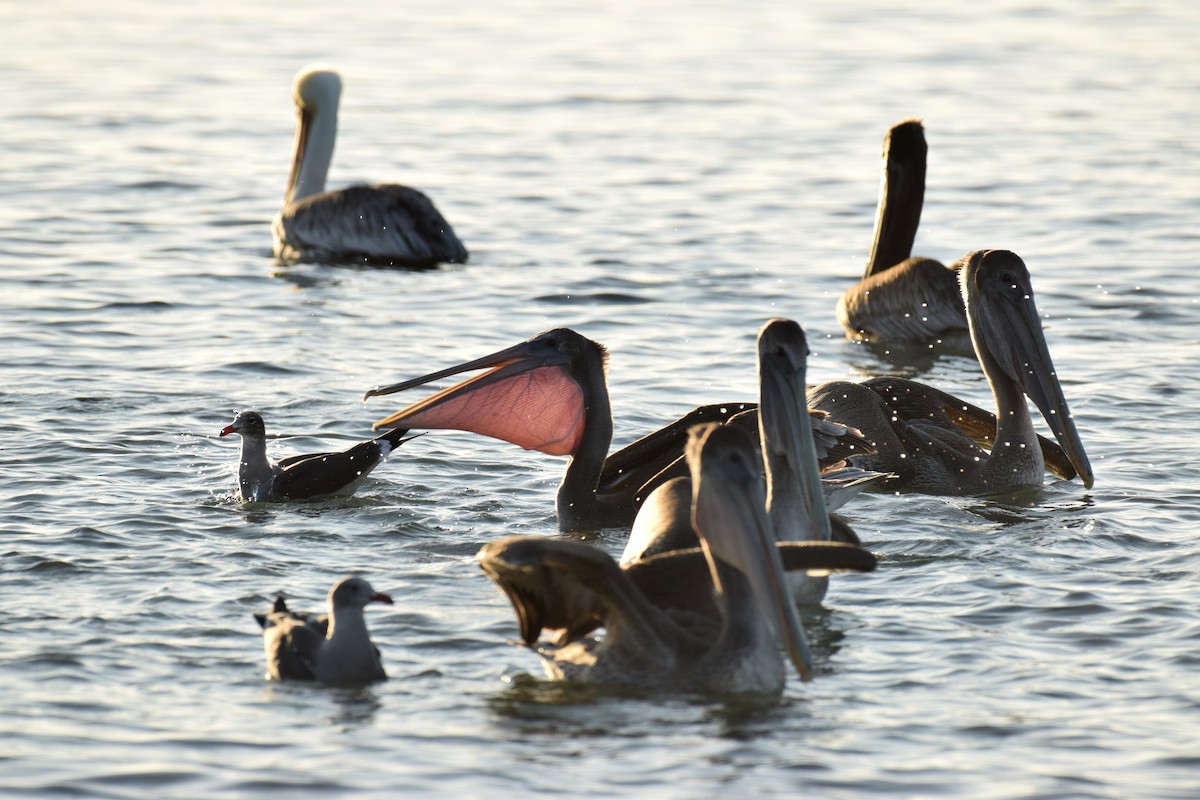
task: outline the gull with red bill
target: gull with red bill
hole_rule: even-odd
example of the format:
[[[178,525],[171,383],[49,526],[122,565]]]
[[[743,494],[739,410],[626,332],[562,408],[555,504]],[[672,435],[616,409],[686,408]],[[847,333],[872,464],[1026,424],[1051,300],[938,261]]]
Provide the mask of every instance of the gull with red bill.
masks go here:
[[[271,462],[266,453],[265,425],[260,413],[245,410],[237,413],[232,423],[221,430],[220,437],[236,434],[241,437],[242,443],[239,465],[239,498],[245,502],[263,502],[317,498],[325,496],[351,496],[369,474],[399,446],[414,437],[404,438],[405,429],[394,429],[383,435],[360,443],[344,451],[298,455]]]
[[[362,684],[387,679],[379,651],[371,642],[363,613],[366,605],[375,602],[391,605],[393,601],[389,595],[378,592],[362,577],[348,577],[335,584],[327,594],[327,614],[317,615],[291,612],[282,597],[277,597],[270,613],[253,615],[262,628],[268,676],[274,680],[311,680],[328,684]]]

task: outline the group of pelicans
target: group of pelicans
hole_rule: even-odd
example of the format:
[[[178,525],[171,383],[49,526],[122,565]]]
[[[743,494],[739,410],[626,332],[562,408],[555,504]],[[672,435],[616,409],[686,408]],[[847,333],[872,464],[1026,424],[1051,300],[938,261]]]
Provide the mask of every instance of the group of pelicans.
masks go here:
[[[1093,474],[1053,366],[1034,302],[1030,276],[1021,258],[1006,250],[975,250],[951,266],[911,255],[924,195],[926,147],[921,122],[909,119],[893,127],[885,138],[883,183],[866,276],[841,297],[836,313],[849,338],[877,343],[932,342],[972,348],[994,393],[995,414],[927,385],[898,378],[806,384],[807,342],[797,322],[773,318],[757,334],[759,401],[706,405],[609,455],[613,426],[606,380],[607,350],[570,328],[552,329],[496,353],[414,379],[366,391],[365,398],[396,393],[468,371],[480,373],[375,422],[386,433],[346,450],[269,461],[261,415],[242,410],[220,435],[240,434],[239,496],[245,501],[265,502],[351,494],[412,429],[450,429],[473,432],[569,459],[556,499],[557,520],[563,532],[627,526],[631,534],[620,561],[584,541],[520,536],[489,543],[478,553],[482,569],[512,601],[524,643],[538,651],[551,678],[718,692],[779,692],[787,675],[784,653],[804,679],[812,674],[812,659],[796,608],[822,602],[831,572],[874,570],[875,558],[834,510],[861,491],[906,491],[945,495],[991,495],[1043,484],[1044,472],[1092,486]],[[466,260],[467,251],[425,194],[396,184],[324,191],[334,140],[341,78],[331,69],[310,66],[297,75],[294,91],[299,120],[286,201],[273,226],[278,259],[415,265]],[[360,684],[387,677],[363,617],[366,604],[393,601],[359,577],[349,577],[330,589],[327,615],[295,613],[281,599],[259,616],[271,678]],[[1055,439],[1037,435],[1025,397],[1034,401]]]

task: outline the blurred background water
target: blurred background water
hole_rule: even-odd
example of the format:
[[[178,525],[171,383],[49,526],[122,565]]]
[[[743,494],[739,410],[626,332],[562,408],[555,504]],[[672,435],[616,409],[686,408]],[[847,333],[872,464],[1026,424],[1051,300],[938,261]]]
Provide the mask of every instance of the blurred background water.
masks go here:
[[[757,796],[1194,797],[1200,783],[1200,622],[1195,608],[1198,502],[1191,434],[1200,422],[1196,219],[1200,216],[1200,5],[1159,2],[778,4],[663,1],[345,4],[48,2],[6,5],[0,36],[0,344],[0,632],[0,789],[24,797],[503,796],[542,791],[558,795],[686,797],[752,793]],[[511,609],[473,562],[480,544],[511,533],[556,535],[552,499],[565,462],[466,434],[435,433],[405,446],[353,499],[255,507],[232,501],[237,443],[215,438],[237,407],[263,411],[276,456],[353,443],[404,397],[358,403],[362,390],[488,353],[552,326],[569,326],[609,346],[617,446],[703,402],[755,397],[755,328],[772,315],[800,320],[814,350],[810,380],[905,373],[987,406],[992,401],[978,368],[966,358],[873,350],[845,342],[832,313],[837,296],[860,275],[870,241],[883,132],[907,115],[925,118],[931,163],[917,253],[951,261],[974,248],[1011,248],[1029,264],[1055,361],[1097,475],[1094,490],[1060,481],[1020,502],[904,496],[861,497],[845,513],[882,562],[875,575],[836,578],[823,611],[807,615],[821,674],[769,703],[561,688],[542,683],[536,655],[516,647]],[[470,264],[425,272],[272,265],[268,223],[281,201],[293,134],[291,76],[313,60],[339,65],[346,84],[331,182],[401,181],[429,192],[471,250]],[[398,602],[368,615],[392,681],[356,691],[265,683],[258,629],[250,615],[283,591],[297,607],[317,607],[335,578],[359,571]],[[623,533],[611,530],[595,543],[617,554]]]

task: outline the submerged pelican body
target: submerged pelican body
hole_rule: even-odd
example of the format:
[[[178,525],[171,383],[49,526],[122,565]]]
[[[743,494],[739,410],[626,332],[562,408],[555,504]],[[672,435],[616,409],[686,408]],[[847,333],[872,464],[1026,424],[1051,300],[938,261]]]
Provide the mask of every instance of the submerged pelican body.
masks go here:
[[[761,461],[766,477],[766,509],[773,531],[782,540],[838,541],[858,546],[858,538],[846,523],[832,520],[828,514],[812,428],[806,409],[806,369],[809,352],[804,332],[794,320],[772,319],[760,329],[756,343],[760,388],[758,416]],[[664,552],[697,546],[690,513],[691,477],[676,477],[652,491],[639,510],[622,557],[622,563]],[[828,581],[826,576],[811,576],[802,570],[787,574],[793,599],[800,604],[820,603],[826,593]]]
[[[542,654],[547,675],[553,679],[629,685],[656,690],[779,693],[785,684],[786,666],[779,645],[803,679],[812,676],[812,658],[794,607],[786,593],[784,568],[873,570],[875,558],[858,548],[826,543],[776,543],[766,514],[757,456],[746,434],[734,427],[710,424],[693,428],[687,450],[694,490],[692,516],[702,547],[674,552],[620,566],[605,552],[584,543],[533,537],[513,537],[486,545],[479,553],[480,565],[512,601],[524,642]],[[543,630],[561,631],[555,643],[538,641]],[[589,635],[600,626],[606,630],[602,638]]]
[[[699,422],[723,422],[754,405],[734,403],[701,407],[665,427],[606,457],[613,436],[613,423],[605,374],[606,348],[572,330],[561,328],[540,333],[527,341],[485,357],[398,384],[369,390],[364,397],[390,394],[467,371],[488,370],[376,422],[374,428],[455,429],[487,435],[548,454],[571,456],[555,500],[559,524],[564,531],[631,525],[640,501],[659,483],[673,477],[669,470],[682,451],[689,427]],[[825,449],[820,455],[830,463],[866,449],[866,442],[845,427],[826,420],[823,411],[809,417]]]
[[[809,391],[809,402],[858,427],[876,450],[875,454],[854,459],[861,466],[898,475],[883,488],[949,495],[980,495],[1042,485],[1046,469],[1067,480],[1078,475],[1089,489],[1093,483],[1093,474],[1050,357],[1034,300],[1030,276],[1024,263],[1014,252],[984,249],[963,257],[960,278],[974,349],[992,390],[997,411],[995,415],[926,385],[900,378],[877,378],[861,384],[841,381],[824,384]],[[1046,420],[1059,445],[1036,435],[1025,396],[1032,400]]]
[[[921,122],[911,118],[891,127],[883,143],[884,165],[872,247],[863,279],[845,291],[837,304],[836,315],[848,338],[860,341],[889,343],[941,341],[952,349],[969,351],[970,345],[966,316],[956,274],[962,263],[946,266],[936,260],[911,256],[923,204],[925,184],[927,147]]]
[[[469,254],[449,224],[426,195],[415,189],[398,184],[358,185],[335,191],[325,191],[326,178],[333,155],[342,82],[338,72],[317,64],[301,70],[294,81],[294,96],[298,117],[292,164],[283,206],[273,222],[274,255],[278,261],[288,264],[302,261],[420,267],[445,262],[465,262]]]

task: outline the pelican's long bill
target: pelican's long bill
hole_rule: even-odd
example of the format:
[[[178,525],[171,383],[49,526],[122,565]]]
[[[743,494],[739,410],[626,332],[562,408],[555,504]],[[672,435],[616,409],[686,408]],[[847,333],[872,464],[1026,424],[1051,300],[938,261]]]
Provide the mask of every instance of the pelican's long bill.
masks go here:
[[[374,388],[366,392],[363,399],[402,391],[460,373],[484,369],[488,371],[446,389],[375,422],[373,428],[444,429],[461,430],[489,436],[552,455],[574,454],[583,434],[586,418],[583,391],[569,373],[565,357],[554,347],[552,331],[487,356],[401,383]]]
[[[293,150],[293,155],[287,182],[287,193],[285,197],[285,203],[290,202],[299,182],[302,166],[305,160],[313,119],[313,112],[298,104],[298,119]]]
[[[975,280],[979,285],[964,293],[982,306],[968,314],[980,361],[988,360],[1012,379],[1037,406],[1086,488],[1092,488],[1094,475],[1075,425],[1050,355],[1034,300],[1028,271],[1021,259],[1008,251],[983,251],[971,255],[971,262],[962,271],[962,281]],[[985,282],[993,285],[985,289]]]
[[[768,617],[790,659],[804,680],[812,676],[812,656],[788,591],[785,575],[765,508],[765,499],[760,478],[760,458],[745,433],[731,426],[708,424],[691,428],[688,446],[688,460],[692,470],[693,499],[693,525],[700,536],[718,591],[727,591],[721,584],[719,560],[742,573],[749,585],[760,614]]]
[[[806,368],[809,351],[803,329],[792,320],[774,319],[763,326],[758,338],[758,363],[760,383],[759,424],[764,460],[770,462],[767,506],[773,519],[807,519],[813,530],[775,530],[776,535],[785,540],[832,540],[832,532],[824,497],[818,459],[806,397]],[[780,503],[794,504],[798,502],[803,508],[773,509]]]

